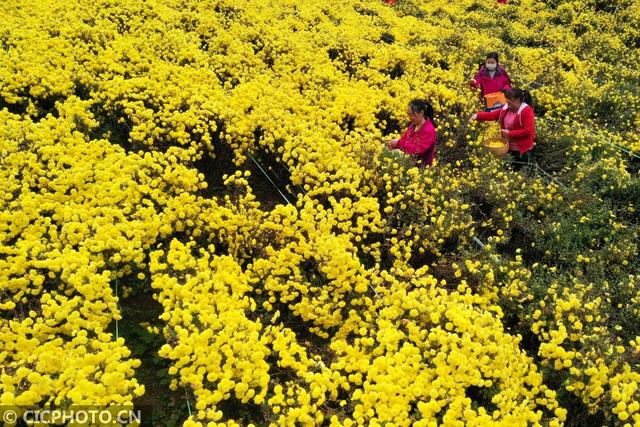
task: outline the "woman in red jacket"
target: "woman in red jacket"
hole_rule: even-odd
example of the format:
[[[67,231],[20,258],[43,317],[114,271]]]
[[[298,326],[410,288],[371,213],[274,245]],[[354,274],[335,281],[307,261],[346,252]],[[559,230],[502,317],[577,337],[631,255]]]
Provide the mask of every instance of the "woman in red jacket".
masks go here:
[[[514,169],[519,170],[524,162],[528,162],[531,151],[535,144],[534,140],[535,136],[535,117],[533,109],[531,105],[531,96],[528,91],[515,88],[504,92],[506,98],[507,104],[501,108],[490,112],[479,112],[473,115],[471,119],[483,121],[498,121],[500,125],[501,135],[509,141],[509,153],[517,163],[514,163]]]
[[[499,57],[497,52],[492,52],[486,55],[485,64],[481,66],[474,78],[469,83],[472,88],[480,88],[482,97],[489,94],[511,89],[511,80],[505,69],[499,64]]]
[[[433,108],[429,102],[417,99],[410,102],[407,109],[407,113],[410,121],[410,125],[399,139],[391,139],[386,142],[389,149],[398,149],[408,154],[413,155],[419,160],[419,167],[423,167],[427,165],[431,166],[434,158],[437,138],[433,116],[434,115]]]

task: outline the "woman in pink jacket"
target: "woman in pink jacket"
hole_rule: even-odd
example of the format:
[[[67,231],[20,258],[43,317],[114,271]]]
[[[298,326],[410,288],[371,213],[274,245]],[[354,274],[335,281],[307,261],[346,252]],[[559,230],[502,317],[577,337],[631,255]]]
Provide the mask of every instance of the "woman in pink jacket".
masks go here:
[[[528,91],[515,88],[505,92],[507,104],[501,108],[490,112],[478,112],[472,116],[472,120],[487,121],[498,121],[500,125],[500,131],[502,136],[507,139],[509,146],[509,153],[514,161],[514,169],[519,170],[523,164],[529,161],[530,154],[535,144],[535,115],[533,110],[531,96]]]
[[[505,69],[499,64],[499,57],[497,52],[492,52],[486,55],[485,63],[480,68],[474,78],[469,83],[472,88],[480,88],[482,97],[489,94],[511,89],[511,80]]]
[[[419,162],[419,167],[423,167],[427,165],[431,166],[435,155],[435,150],[437,142],[437,138],[433,116],[434,116],[433,108],[429,102],[417,99],[410,102],[407,109],[407,113],[410,121],[410,125],[399,139],[391,139],[386,142],[389,149],[399,149],[407,154],[414,155]]]

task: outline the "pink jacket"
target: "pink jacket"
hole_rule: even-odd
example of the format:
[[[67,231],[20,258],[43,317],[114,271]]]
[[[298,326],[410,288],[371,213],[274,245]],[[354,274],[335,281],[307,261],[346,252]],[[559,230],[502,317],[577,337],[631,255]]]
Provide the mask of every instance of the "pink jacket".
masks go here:
[[[427,165],[431,166],[435,155],[435,151],[437,140],[435,128],[428,117],[425,122],[417,132],[414,131],[415,127],[412,123],[403,134],[397,144],[396,148],[410,155],[415,155],[422,160],[422,166]]]
[[[535,144],[535,117],[533,108],[526,103],[522,102],[518,111],[514,129],[510,130],[508,138],[509,142],[509,149],[520,152],[522,154],[532,149]],[[504,107],[490,112],[477,112],[477,119],[483,121],[499,121],[501,130],[505,128],[505,118],[508,107],[506,104]]]
[[[511,89],[511,81],[505,69],[499,65],[497,68],[493,79],[489,74],[489,72],[483,64],[474,78],[475,83],[471,85],[475,88],[480,87],[481,89],[482,95],[501,91],[503,89]]]

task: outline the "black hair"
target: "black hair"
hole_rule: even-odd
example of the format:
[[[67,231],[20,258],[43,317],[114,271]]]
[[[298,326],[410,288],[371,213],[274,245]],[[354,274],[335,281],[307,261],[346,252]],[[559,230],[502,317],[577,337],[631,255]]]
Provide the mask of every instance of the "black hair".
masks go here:
[[[485,59],[494,59],[498,65],[500,64],[499,60],[499,56],[497,52],[491,52],[487,54]]]
[[[420,99],[413,99],[409,104],[410,109],[411,107],[412,112],[417,113],[421,112],[424,114],[425,118],[429,118],[434,127],[436,126],[434,119],[434,111],[432,105],[428,101]]]
[[[514,100],[516,99],[529,105],[533,108],[533,102],[532,98],[531,93],[527,90],[516,88],[511,88],[511,89],[501,91],[505,94],[506,98]]]

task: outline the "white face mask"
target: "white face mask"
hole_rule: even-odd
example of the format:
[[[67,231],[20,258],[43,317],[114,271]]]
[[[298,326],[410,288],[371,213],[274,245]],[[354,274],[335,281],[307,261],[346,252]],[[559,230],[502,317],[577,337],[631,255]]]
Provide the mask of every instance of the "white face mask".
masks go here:
[[[494,71],[496,69],[497,65],[498,64],[492,63],[486,63],[485,66],[489,71]]]

